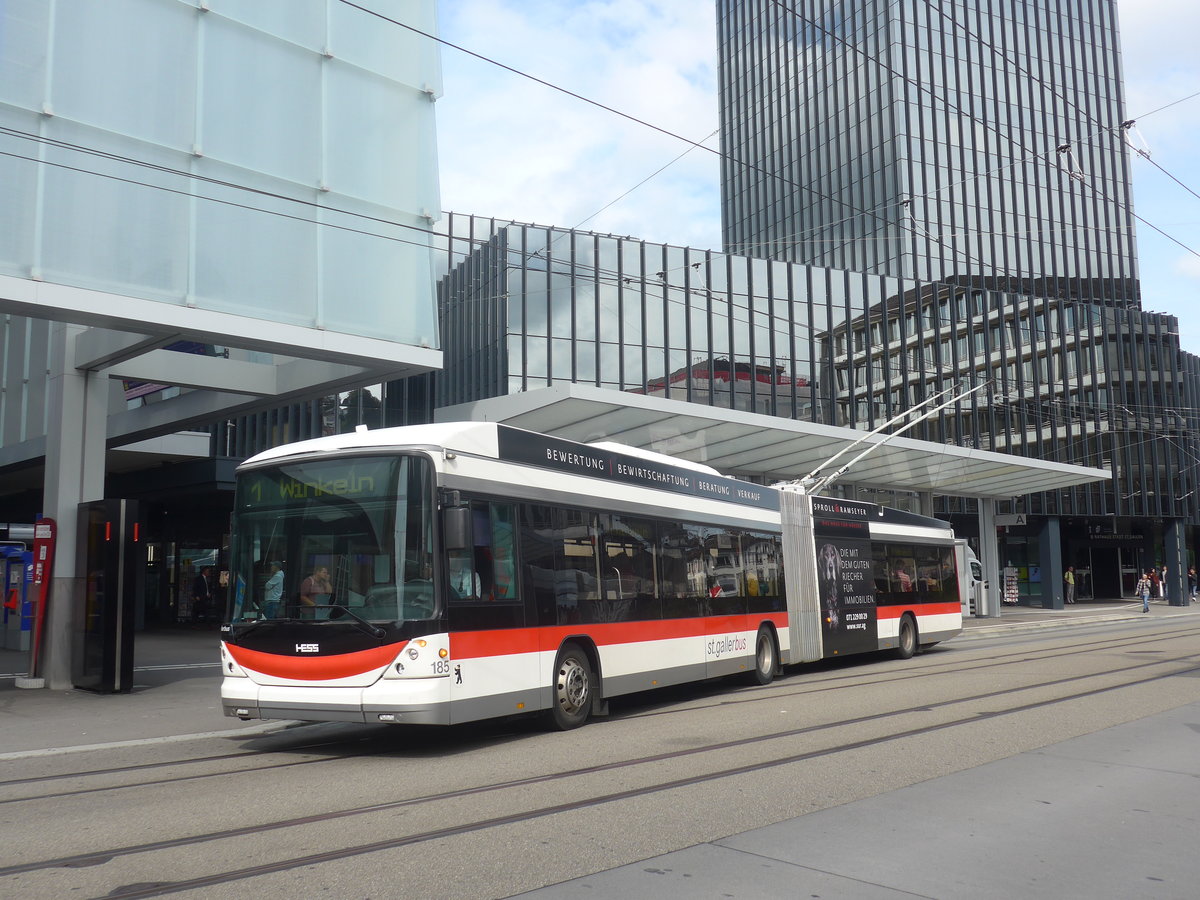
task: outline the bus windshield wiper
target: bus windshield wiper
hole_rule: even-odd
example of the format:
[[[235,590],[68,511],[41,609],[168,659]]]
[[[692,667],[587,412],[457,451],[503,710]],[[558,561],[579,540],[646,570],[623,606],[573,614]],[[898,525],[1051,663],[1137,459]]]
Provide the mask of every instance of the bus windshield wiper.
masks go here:
[[[363,625],[371,635],[377,638],[382,638],[387,634],[386,630],[372,623],[353,612],[349,607],[339,604],[330,604],[320,605],[313,608],[326,608],[332,610],[336,609],[341,610],[357,622]]]
[[[231,631],[232,635],[239,638],[259,629],[264,625],[266,620],[251,620],[243,619],[230,624],[234,625]]]

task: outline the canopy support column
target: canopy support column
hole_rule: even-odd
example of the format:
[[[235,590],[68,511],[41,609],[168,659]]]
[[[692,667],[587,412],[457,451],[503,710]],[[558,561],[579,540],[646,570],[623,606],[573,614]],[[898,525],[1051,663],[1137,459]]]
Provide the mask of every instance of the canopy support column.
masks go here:
[[[49,603],[46,613],[40,672],[50,690],[71,689],[73,681],[74,634],[83,597],[85,580],[79,568],[78,535],[78,504],[103,498],[109,386],[107,377],[99,373],[77,370],[73,365],[76,337],[87,329],[64,323],[52,324],[47,390],[49,396],[46,435],[46,456],[43,513],[57,521],[57,537]]]

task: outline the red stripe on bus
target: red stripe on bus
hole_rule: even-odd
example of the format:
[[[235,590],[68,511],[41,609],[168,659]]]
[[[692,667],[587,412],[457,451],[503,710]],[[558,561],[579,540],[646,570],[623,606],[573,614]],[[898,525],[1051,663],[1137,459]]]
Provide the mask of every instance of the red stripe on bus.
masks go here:
[[[534,628],[452,633],[450,650],[452,659],[465,659],[556,650],[566,640],[573,637],[591,638],[599,647],[660,640],[682,639],[756,630],[761,621],[771,621],[779,628],[787,627],[787,614],[775,613],[722,616],[697,619],[676,619],[609,623],[591,623],[577,626],[565,625]]]
[[[877,613],[877,619],[899,619],[906,611],[918,616],[927,615],[953,614],[961,611],[961,604],[957,602],[941,602],[935,603],[878,606]]]
[[[225,645],[231,657],[240,666],[271,677],[305,681],[321,681],[352,677],[377,669],[390,663],[406,645],[407,640],[398,643],[356,652],[326,656],[290,656],[261,652],[230,644]]]

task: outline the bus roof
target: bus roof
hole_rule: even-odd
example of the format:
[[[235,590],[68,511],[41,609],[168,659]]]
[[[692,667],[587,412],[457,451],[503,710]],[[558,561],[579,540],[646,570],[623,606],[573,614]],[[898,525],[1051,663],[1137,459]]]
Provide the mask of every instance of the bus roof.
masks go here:
[[[283,445],[263,451],[246,460],[244,464],[253,465],[285,459],[292,456],[378,448],[391,448],[408,446],[437,447],[494,458],[499,456],[498,435],[499,428],[523,431],[500,423],[464,421],[393,427],[337,434]],[[720,477],[720,472],[707,465],[616,442],[598,441],[583,445],[688,469]]]
[[[303,455],[370,449],[390,449],[415,446],[426,447],[444,447],[451,450],[493,457],[498,456],[497,423],[463,422],[452,422],[373,429],[338,434],[281,445],[256,454],[245,461],[242,465],[255,465]]]
[[[262,452],[246,460],[242,466],[251,467],[316,454],[377,449],[384,451],[412,447],[432,449],[443,448],[449,451],[495,459],[502,459],[501,432],[523,444],[528,442],[520,435],[527,435],[532,443],[532,462],[536,465],[544,452],[539,442],[543,441],[561,445],[573,445],[583,451],[587,448],[645,460],[652,464],[695,472],[709,476],[719,482],[735,485],[771,498],[765,506],[778,509],[778,489],[730,479],[705,465],[614,442],[598,442],[583,444],[493,422],[465,421],[406,426],[349,432],[282,445]],[[950,529],[948,522],[915,513],[858,501],[839,501],[835,498],[824,498],[844,506],[871,507],[870,519],[880,524]],[[510,457],[510,461],[529,465],[531,460]],[[705,488],[721,489],[700,478]]]

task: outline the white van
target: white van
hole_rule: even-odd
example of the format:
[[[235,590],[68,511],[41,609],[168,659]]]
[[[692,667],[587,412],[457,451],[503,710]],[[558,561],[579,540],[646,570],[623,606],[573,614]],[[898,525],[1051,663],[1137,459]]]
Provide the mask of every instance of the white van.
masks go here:
[[[976,615],[987,615],[989,608],[987,601],[988,584],[984,579],[981,564],[965,539],[960,538],[955,540],[955,556],[962,613],[964,617]]]

